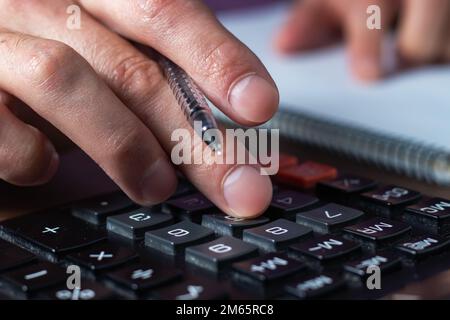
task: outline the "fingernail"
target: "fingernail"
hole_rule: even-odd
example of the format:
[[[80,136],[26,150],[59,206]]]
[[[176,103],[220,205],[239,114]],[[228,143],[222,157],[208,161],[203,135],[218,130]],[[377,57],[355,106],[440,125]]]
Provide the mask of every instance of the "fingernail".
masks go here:
[[[268,176],[261,175],[258,169],[251,166],[244,166],[234,167],[230,173],[226,177],[223,184],[224,197],[229,208],[235,216],[246,218],[254,217],[262,213],[268,207],[272,194],[272,187],[270,179]]]
[[[229,95],[229,101],[231,106],[241,117],[250,122],[261,123],[270,119],[276,111],[278,107],[279,97],[278,91],[276,87],[263,78],[253,74],[240,79],[232,88]]]
[[[174,170],[171,165],[167,160],[163,159],[159,159],[155,162],[154,162],[144,175],[142,181],[141,188],[142,186],[142,192],[145,203],[151,205],[159,203],[165,200],[175,191],[177,180],[175,175]]]

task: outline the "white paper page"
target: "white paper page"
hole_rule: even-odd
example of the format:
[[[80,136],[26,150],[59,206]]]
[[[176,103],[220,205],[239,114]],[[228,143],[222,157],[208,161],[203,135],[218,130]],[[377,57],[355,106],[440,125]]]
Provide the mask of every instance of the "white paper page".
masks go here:
[[[272,48],[273,35],[285,19],[285,14],[289,7],[284,4],[254,10],[243,12],[226,13],[219,16],[225,26],[252,49],[264,63],[274,78],[280,90],[282,108],[306,111],[311,113],[377,130],[389,134],[399,135],[450,150],[450,66],[429,67],[396,75],[374,85],[364,85],[353,78],[349,71],[343,46],[307,52],[288,58],[280,56]]]

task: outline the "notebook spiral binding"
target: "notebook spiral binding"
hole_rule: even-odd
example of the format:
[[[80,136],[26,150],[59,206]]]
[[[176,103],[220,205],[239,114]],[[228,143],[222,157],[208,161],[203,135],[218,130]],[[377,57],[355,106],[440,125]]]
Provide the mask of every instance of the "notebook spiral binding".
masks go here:
[[[421,180],[445,186],[450,186],[450,152],[444,151],[440,148],[423,144],[419,141],[414,141],[395,136],[381,134],[371,130],[331,120],[325,119],[303,112],[281,110],[271,120],[258,128],[280,129],[280,134],[285,138],[294,142],[317,147],[346,156],[354,160],[368,164]],[[219,119],[225,123],[232,122],[221,113],[216,113]]]

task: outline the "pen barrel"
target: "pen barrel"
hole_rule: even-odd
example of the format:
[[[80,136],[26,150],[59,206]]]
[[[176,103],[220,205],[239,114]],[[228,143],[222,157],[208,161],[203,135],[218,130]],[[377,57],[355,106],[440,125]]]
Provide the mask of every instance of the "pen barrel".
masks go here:
[[[202,132],[208,129],[215,128],[217,127],[211,111],[205,98],[201,91],[192,79],[177,65],[171,61],[165,58],[160,61],[171,89],[179,105],[182,109],[189,122],[193,125],[195,121],[202,121]]]

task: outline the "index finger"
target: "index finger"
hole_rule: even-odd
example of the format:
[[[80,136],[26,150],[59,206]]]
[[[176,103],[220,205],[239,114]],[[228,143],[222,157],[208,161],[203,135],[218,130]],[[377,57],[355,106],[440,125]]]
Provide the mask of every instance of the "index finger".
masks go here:
[[[187,71],[195,80],[211,101],[230,117],[244,125],[255,125],[269,120],[277,110],[279,100],[278,91],[272,79],[265,68],[256,56],[243,44],[224,28],[216,18],[200,1],[184,0],[168,0],[164,1],[152,0],[113,1],[103,0],[80,0],[83,6],[101,21],[128,38],[146,45],[150,46],[168,57]]]

